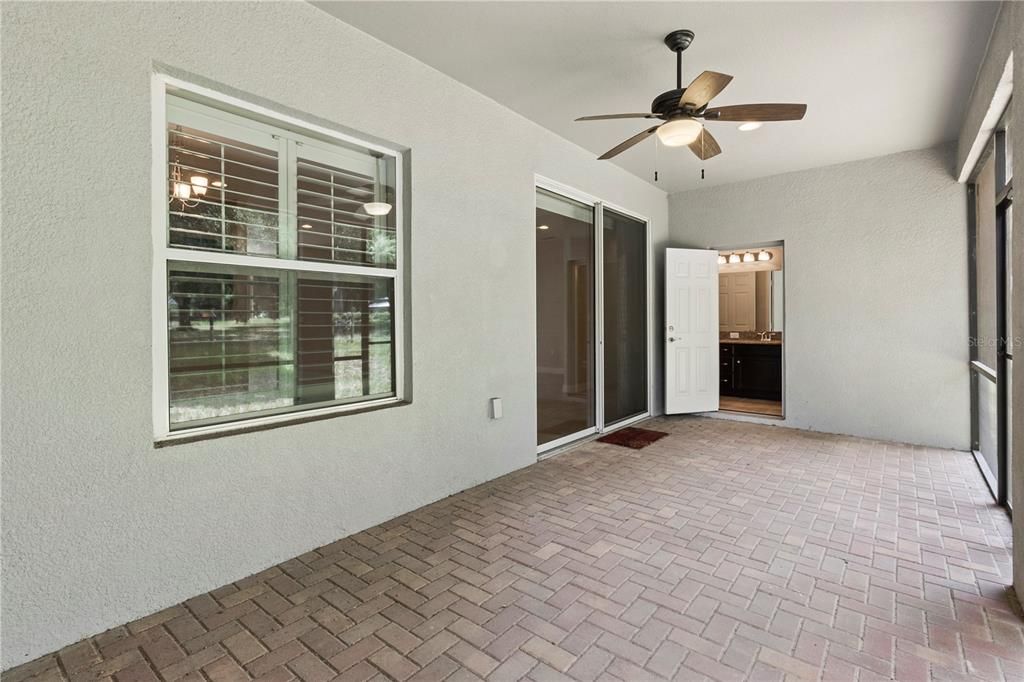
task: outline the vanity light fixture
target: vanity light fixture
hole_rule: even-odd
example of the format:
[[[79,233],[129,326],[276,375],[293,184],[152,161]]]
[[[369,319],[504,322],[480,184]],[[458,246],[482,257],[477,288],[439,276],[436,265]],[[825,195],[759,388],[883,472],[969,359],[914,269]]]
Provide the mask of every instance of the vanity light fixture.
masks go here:
[[[742,257],[742,262],[747,263],[753,262],[757,259],[754,254],[750,252],[745,252]]]
[[[725,255],[721,254],[719,254],[717,261],[719,265],[722,265],[727,263],[727,259]]]
[[[728,256],[728,264],[737,264],[741,262],[740,254],[733,253]]]
[[[757,261],[770,261],[774,255],[772,253],[766,250],[761,250],[757,255]]]
[[[363,204],[363,208],[369,215],[376,216],[383,216],[389,214],[392,209],[392,205],[390,203],[382,202],[371,202]]]

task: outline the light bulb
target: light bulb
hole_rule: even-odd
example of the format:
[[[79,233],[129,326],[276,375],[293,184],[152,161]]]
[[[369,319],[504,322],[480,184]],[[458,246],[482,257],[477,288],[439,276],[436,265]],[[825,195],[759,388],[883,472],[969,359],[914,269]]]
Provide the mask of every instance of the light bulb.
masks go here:
[[[190,177],[190,183],[192,187],[192,191],[198,196],[206,195],[208,183],[209,182],[207,177],[199,175],[194,175]]]
[[[727,263],[727,258],[723,255],[721,253],[718,257],[718,265],[722,265]]]
[[[743,253],[742,261],[745,263],[754,262],[756,258],[754,254],[750,252]]]
[[[759,129],[764,124],[760,122],[746,122],[739,125],[738,128],[741,131],[747,132]]]
[[[728,256],[728,263],[733,264],[737,264],[741,262],[739,254],[733,253]]]
[[[657,134],[661,142],[667,146],[675,147],[688,145],[696,140],[700,134],[703,128],[699,122],[690,118],[680,118],[669,121],[658,128],[657,129]]]
[[[772,259],[772,253],[765,250],[763,250],[758,253],[757,258],[758,261],[768,261]]]
[[[369,215],[378,216],[388,215],[392,209],[392,205],[385,202],[371,202],[363,204],[363,208]]]
[[[174,197],[180,200],[188,200],[191,195],[191,184],[180,182],[175,182],[173,190]]]

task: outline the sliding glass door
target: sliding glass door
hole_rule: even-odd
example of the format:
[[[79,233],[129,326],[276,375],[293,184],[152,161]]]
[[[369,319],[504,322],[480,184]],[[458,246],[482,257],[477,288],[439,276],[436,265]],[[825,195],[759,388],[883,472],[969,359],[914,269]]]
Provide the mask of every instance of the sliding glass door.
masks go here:
[[[1009,394],[1013,369],[1012,308],[1009,301],[1013,276],[1010,259],[1012,235],[1012,163],[1005,127],[1001,125],[994,135],[985,154],[972,179],[969,195],[971,201],[969,246],[970,250],[971,326],[970,356],[972,449],[984,477],[998,503],[1012,508],[1010,473],[1012,406]]]
[[[646,223],[604,207],[603,213],[602,248],[603,280],[603,382],[604,386],[603,421],[609,425],[647,413],[649,378],[647,371],[648,354],[647,265],[647,252]]]
[[[648,330],[648,247],[646,222],[620,211],[607,208],[601,202],[538,187],[536,203],[537,329],[537,407],[538,451],[547,450],[647,415],[649,411]]]

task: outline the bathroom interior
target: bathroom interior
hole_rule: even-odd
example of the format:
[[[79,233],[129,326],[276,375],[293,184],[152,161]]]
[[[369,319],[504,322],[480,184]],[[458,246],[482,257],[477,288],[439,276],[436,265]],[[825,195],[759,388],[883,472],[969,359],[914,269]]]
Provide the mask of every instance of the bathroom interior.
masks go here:
[[[784,417],[784,274],[784,249],[782,243],[741,248],[719,248],[720,410],[780,419]]]

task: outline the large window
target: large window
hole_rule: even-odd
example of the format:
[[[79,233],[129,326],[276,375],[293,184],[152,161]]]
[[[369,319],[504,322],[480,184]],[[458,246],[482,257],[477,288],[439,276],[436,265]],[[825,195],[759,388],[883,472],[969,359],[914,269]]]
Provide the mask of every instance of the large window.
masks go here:
[[[266,423],[294,417],[296,411],[336,412],[397,401],[401,396],[401,344],[396,343],[400,321],[400,214],[396,153],[270,122],[265,117],[217,108],[168,94],[166,108],[164,217],[156,265],[167,311],[157,343],[157,437],[234,428],[233,422]]]

